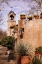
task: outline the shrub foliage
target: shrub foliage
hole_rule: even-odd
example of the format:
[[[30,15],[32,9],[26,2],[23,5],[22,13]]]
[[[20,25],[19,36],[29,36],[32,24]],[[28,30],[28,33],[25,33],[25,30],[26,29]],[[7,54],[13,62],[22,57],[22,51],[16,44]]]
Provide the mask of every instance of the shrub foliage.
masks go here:
[[[13,49],[13,46],[16,44],[14,42],[15,38],[11,36],[6,36],[4,37],[3,37],[1,41],[1,45],[2,45],[8,48],[9,49]]]

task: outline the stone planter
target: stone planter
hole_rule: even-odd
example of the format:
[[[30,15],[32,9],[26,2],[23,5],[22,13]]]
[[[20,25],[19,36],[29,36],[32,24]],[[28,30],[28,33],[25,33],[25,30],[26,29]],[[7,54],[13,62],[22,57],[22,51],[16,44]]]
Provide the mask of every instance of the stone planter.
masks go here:
[[[31,64],[31,60],[29,56],[22,56],[21,59],[21,64]]]
[[[20,15],[20,19],[26,19],[26,16],[24,15]]]

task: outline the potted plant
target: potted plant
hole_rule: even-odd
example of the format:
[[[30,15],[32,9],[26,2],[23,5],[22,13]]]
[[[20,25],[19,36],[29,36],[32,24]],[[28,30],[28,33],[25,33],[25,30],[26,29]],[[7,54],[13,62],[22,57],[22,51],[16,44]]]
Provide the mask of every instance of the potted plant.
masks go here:
[[[20,19],[26,19],[26,18],[25,14],[21,14],[20,17]]]
[[[28,16],[27,19],[32,20],[32,16]]]
[[[19,43],[18,49],[17,49],[20,56],[24,56],[29,55],[27,53],[28,51],[26,47],[24,45],[20,44]]]
[[[19,56],[19,61],[18,59],[19,63],[18,61],[19,64],[30,63],[31,61],[30,57],[29,56],[28,48],[22,43],[18,45],[17,52]]]
[[[37,48],[36,47],[35,54],[41,54],[42,56],[42,47],[41,46]]]
[[[34,15],[35,20],[36,19],[39,19],[39,16],[38,15]]]

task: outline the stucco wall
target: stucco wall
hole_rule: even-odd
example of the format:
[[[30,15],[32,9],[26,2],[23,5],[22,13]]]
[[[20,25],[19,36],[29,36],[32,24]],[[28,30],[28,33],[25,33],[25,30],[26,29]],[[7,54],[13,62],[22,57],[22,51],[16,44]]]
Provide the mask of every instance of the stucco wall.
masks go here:
[[[35,47],[42,46],[42,20],[40,19],[35,20],[27,21],[24,29],[24,36],[23,40],[26,41],[26,42],[31,44]]]

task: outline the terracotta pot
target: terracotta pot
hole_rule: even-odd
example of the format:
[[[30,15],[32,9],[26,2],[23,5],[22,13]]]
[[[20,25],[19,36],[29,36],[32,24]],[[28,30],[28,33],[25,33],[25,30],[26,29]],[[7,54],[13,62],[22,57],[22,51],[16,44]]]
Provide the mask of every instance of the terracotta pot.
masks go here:
[[[36,19],[39,19],[39,16],[38,15],[34,15],[35,20]]]
[[[20,19],[26,19],[26,16],[24,15],[20,15]]]
[[[29,56],[22,56],[21,60],[21,64],[27,64],[31,63],[31,58],[30,60]]]
[[[42,55],[42,52],[39,53]]]
[[[35,54],[38,54],[38,52],[35,52]]]
[[[35,52],[36,55],[42,55],[42,52]]]

